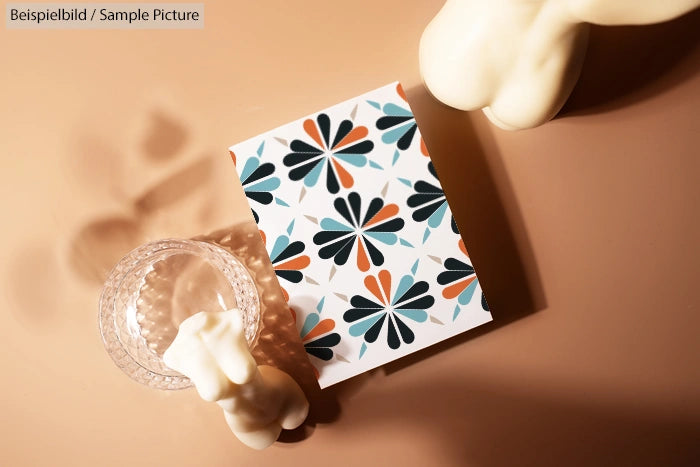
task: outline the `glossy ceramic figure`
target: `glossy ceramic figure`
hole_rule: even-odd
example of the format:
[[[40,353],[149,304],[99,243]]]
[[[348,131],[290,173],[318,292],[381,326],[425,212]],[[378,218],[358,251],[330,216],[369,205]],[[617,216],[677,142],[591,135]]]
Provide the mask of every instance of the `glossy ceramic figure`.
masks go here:
[[[192,240],[167,239],[145,244],[131,251],[114,267],[104,285],[99,306],[99,325],[105,348],[117,366],[136,381],[158,389],[179,389],[188,387],[192,384],[188,378],[165,365],[161,356],[174,339],[181,322],[198,311],[224,311],[233,307],[242,310],[247,344],[252,346],[257,338],[260,319],[260,301],[255,282],[246,266],[228,251],[211,243]]]
[[[654,23],[669,20],[692,10],[700,5],[700,0],[495,0],[449,0],[425,30],[420,43],[420,66],[423,80],[432,94],[447,105],[463,110],[482,109],[492,122],[502,128],[512,130],[537,126],[553,118],[563,105],[577,81],[586,51],[589,23],[604,25],[629,25]]]
[[[299,426],[307,416],[309,405],[303,392],[293,378],[283,371],[268,365],[257,365],[250,351],[259,335],[260,300],[254,278],[241,260],[220,246],[205,241],[168,239],[146,244],[130,252],[114,268],[105,284],[100,302],[100,328],[107,351],[117,365],[133,379],[157,389],[180,389],[195,385],[201,397],[208,401],[215,401],[222,407],[229,427],[244,444],[257,449],[265,448],[275,441],[283,428],[293,429]]]
[[[188,376],[203,399],[217,404],[223,409],[225,418],[233,433],[245,444],[256,449],[266,448],[277,439],[282,429],[295,429],[304,421],[308,413],[309,405],[301,388],[288,374],[274,367],[265,365],[258,366],[250,353],[246,339],[243,317],[238,308],[222,312],[199,312],[181,323],[176,338],[163,355],[164,362],[170,367]]]

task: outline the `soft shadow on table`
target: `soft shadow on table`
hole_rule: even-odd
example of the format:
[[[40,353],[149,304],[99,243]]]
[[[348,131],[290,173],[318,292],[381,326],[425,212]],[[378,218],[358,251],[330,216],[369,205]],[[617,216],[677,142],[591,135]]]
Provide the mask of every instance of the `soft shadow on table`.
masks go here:
[[[115,198],[121,206],[103,211],[78,226],[65,247],[61,241],[43,244],[27,240],[8,262],[12,265],[7,278],[16,308],[12,307],[16,317],[29,328],[45,327],[63,315],[56,306],[56,300],[63,292],[65,278],[59,273],[62,256],[66,256],[72,272],[93,286],[100,287],[113,266],[130,250],[149,240],[147,229],[150,216],[161,210],[171,210],[175,213],[180,202],[203,190],[211,178],[214,156],[203,153],[189,164],[173,173],[170,169],[170,164],[183,156],[183,148],[190,136],[181,119],[160,109],[153,109],[144,120],[138,151],[133,158],[138,163],[135,167],[161,167],[164,176],[152,186],[146,188],[133,199],[127,199],[124,194],[124,179],[133,177],[134,169],[125,162],[129,155],[120,147],[112,146],[97,134],[79,133],[77,142],[62,165],[68,176],[76,185],[76,194],[79,188],[90,190],[98,199]],[[42,283],[43,293],[36,293],[36,283]]]
[[[100,214],[79,227],[69,242],[68,259],[74,273],[96,287],[101,286],[113,266],[129,251],[150,240],[153,234],[164,237],[173,235],[151,227],[153,217],[158,215],[179,219],[183,223],[196,223],[199,219],[189,218],[190,210],[183,216],[182,206],[193,201],[203,203],[197,214],[206,210],[206,203],[214,203],[219,200],[206,198],[206,186],[212,182],[215,164],[214,157],[228,158],[225,152],[218,156],[203,154],[188,164],[174,171],[170,169],[170,162],[182,157],[182,148],[189,134],[176,117],[160,112],[154,112],[144,133],[136,160],[145,167],[162,166],[164,175],[132,197],[121,197],[118,212]],[[297,430],[284,432],[279,441],[295,443],[311,435],[317,423],[330,423],[338,417],[339,406],[333,394],[321,392],[288,306],[283,296],[257,227],[251,215],[249,221],[234,225],[197,237],[197,239],[217,244],[230,251],[243,261],[254,276],[259,290],[262,321],[258,341],[251,351],[258,364],[272,365],[290,374],[301,386],[311,403],[310,414],[305,424]],[[106,158],[111,155],[103,151],[94,152],[95,144],[87,144],[84,151],[94,158]],[[120,193],[122,187],[116,186],[115,192]]]
[[[518,382],[485,383],[483,378],[472,381],[446,376],[439,379],[422,380],[416,384],[402,385],[400,391],[376,389],[372,396],[357,400],[353,408],[352,430],[371,430],[368,435],[382,431],[396,433],[405,430],[439,446],[440,458],[435,459],[434,465],[495,467],[500,466],[683,466],[700,465],[700,422],[697,418],[697,411],[680,414],[666,412],[659,407],[633,406],[620,407],[619,401],[593,399],[581,391],[562,391],[554,396],[536,387],[523,388]]]
[[[152,187],[148,188],[134,200],[124,200],[122,213],[94,219],[79,229],[71,243],[70,262],[75,272],[87,280],[102,284],[106,278],[108,273],[118,260],[132,249],[148,240],[146,233],[146,227],[152,214],[160,210],[169,210],[176,211],[178,203],[205,185],[210,178],[213,167],[213,156],[204,155],[182,169],[165,177]]]
[[[597,113],[623,107],[649,98],[677,85],[696,73],[700,68],[700,9],[668,22],[644,26],[623,26],[615,27],[591,26],[589,44],[581,75],[571,95],[557,118]]]
[[[212,177],[215,155],[204,153],[176,171],[170,169],[171,164],[184,156],[183,148],[190,137],[189,131],[178,116],[156,108],[150,111],[144,122],[135,155],[125,154],[96,135],[86,134],[79,135],[79,142],[65,165],[71,169],[76,180],[89,180],[93,190],[101,190],[100,196],[107,194],[116,199],[121,206],[116,212],[102,213],[78,228],[70,243],[69,262],[73,270],[82,278],[95,284],[102,284],[111,269],[121,257],[137,246],[149,240],[147,230],[150,217],[161,211],[176,213],[179,204],[206,188]],[[146,187],[134,197],[127,197],[124,193],[125,178],[139,172],[136,168],[150,169],[157,166],[162,170],[163,175],[156,183]],[[125,161],[131,156],[134,166],[130,167]]]
[[[188,139],[188,133],[183,123],[173,116],[160,110],[154,110],[151,115],[149,131],[143,139],[141,145],[142,153],[150,160],[156,162],[165,162],[176,156],[182,149]]]
[[[511,200],[510,206],[517,205],[508,181],[504,178],[497,184],[494,169],[503,174],[503,164],[492,151],[488,159],[467,113],[447,107],[433,98],[423,86],[407,89],[407,96],[415,115],[451,208],[486,296],[493,318],[491,322],[386,365],[385,370],[391,373],[444,350],[486,333],[545,308],[546,301],[529,241],[515,238],[514,229],[523,230],[523,221],[517,208],[506,209],[504,199]],[[531,266],[525,270],[526,262]]]
[[[513,194],[504,179],[497,187],[492,171],[493,166],[502,169],[500,160],[488,160],[466,113],[443,106],[420,87],[408,90],[408,96],[470,253],[494,316],[494,322],[385,366],[384,371],[392,372],[481,334],[488,332],[543,308],[545,301],[538,277],[526,273],[523,263],[533,261],[528,242],[517,244],[513,234],[514,222],[522,231],[522,222],[516,208],[507,213],[503,203],[504,196],[513,202]],[[318,424],[331,423],[341,416],[340,400],[361,389],[375,372],[368,372],[327,390],[320,390],[267,256],[257,228],[251,218],[250,222],[229,227],[201,237],[228,249],[245,261],[248,268],[256,274],[262,300],[263,326],[258,345],[252,350],[257,362],[277,366],[292,375],[304,389],[311,404],[311,413],[302,428],[282,433],[280,442],[297,442],[308,438]],[[153,213],[163,212],[178,216],[178,207],[200,191],[212,178],[213,156],[206,155],[180,170],[166,175],[132,199],[124,199],[122,212],[96,218],[80,227],[71,242],[70,263],[77,274],[96,285],[101,284],[112,265],[131,249],[148,240],[148,223]],[[164,163],[169,158],[175,158],[187,132],[162,116],[155,119],[155,128],[143,142],[143,164]],[[163,136],[174,132],[180,142],[172,146],[159,144]]]

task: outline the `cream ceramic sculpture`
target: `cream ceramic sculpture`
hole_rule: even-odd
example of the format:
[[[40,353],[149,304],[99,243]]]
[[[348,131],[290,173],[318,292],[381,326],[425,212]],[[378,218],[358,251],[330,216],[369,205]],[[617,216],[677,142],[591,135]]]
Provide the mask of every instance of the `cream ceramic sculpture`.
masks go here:
[[[286,373],[271,366],[257,366],[249,350],[244,333],[241,314],[236,308],[223,312],[200,312],[188,318],[181,323],[176,337],[162,357],[165,364],[189,377],[204,400],[216,402],[224,411],[225,418],[231,430],[244,444],[256,449],[265,449],[277,439],[282,429],[293,429],[302,424],[308,413],[309,405],[303,392],[296,382]]]
[[[420,69],[426,86],[437,99],[453,107],[464,110],[482,109],[492,122],[502,128],[512,130],[534,127],[548,121],[560,110],[578,79],[585,53],[590,23],[604,25],[630,25],[654,23],[672,19],[700,6],[700,0],[448,0],[426,29],[420,43]]]

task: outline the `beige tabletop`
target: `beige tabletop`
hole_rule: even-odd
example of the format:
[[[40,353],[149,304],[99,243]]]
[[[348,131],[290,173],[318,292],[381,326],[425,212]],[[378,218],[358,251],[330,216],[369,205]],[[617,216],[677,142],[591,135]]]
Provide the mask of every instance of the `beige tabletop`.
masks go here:
[[[14,31],[0,28],[0,183],[2,211],[0,281],[1,312],[0,466],[58,466],[409,465],[698,465],[700,428],[700,123],[700,16],[697,12],[668,24],[634,28],[594,28],[583,76],[561,116],[537,129],[508,133],[491,126],[480,113],[460,113],[437,104],[420,85],[416,49],[421,32],[442,1],[361,0],[356,2],[271,0],[206,2],[206,27],[199,31]],[[250,450],[233,438],[216,405],[201,402],[194,391],[160,392],[133,382],[114,366],[102,346],[96,320],[98,294],[107,269],[124,253],[146,240],[202,234],[250,218],[246,203],[226,149],[231,144],[394,80],[403,82],[491,304],[494,323],[325,390],[309,426],[262,452]]]

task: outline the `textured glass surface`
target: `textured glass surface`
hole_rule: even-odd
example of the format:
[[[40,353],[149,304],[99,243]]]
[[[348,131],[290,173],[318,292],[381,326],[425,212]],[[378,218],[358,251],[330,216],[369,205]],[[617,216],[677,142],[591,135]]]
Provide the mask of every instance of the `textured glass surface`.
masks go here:
[[[178,389],[192,386],[188,378],[169,368],[162,362],[162,355],[175,337],[180,322],[199,311],[223,311],[237,306],[243,313],[246,337],[251,349],[257,337],[260,314],[259,296],[254,281],[246,267],[231,253],[220,247],[206,242],[191,240],[162,240],[141,246],[128,254],[113,269],[105,284],[100,301],[99,320],[101,334],[107,351],[118,367],[135,380],[152,387],[162,389]]]

